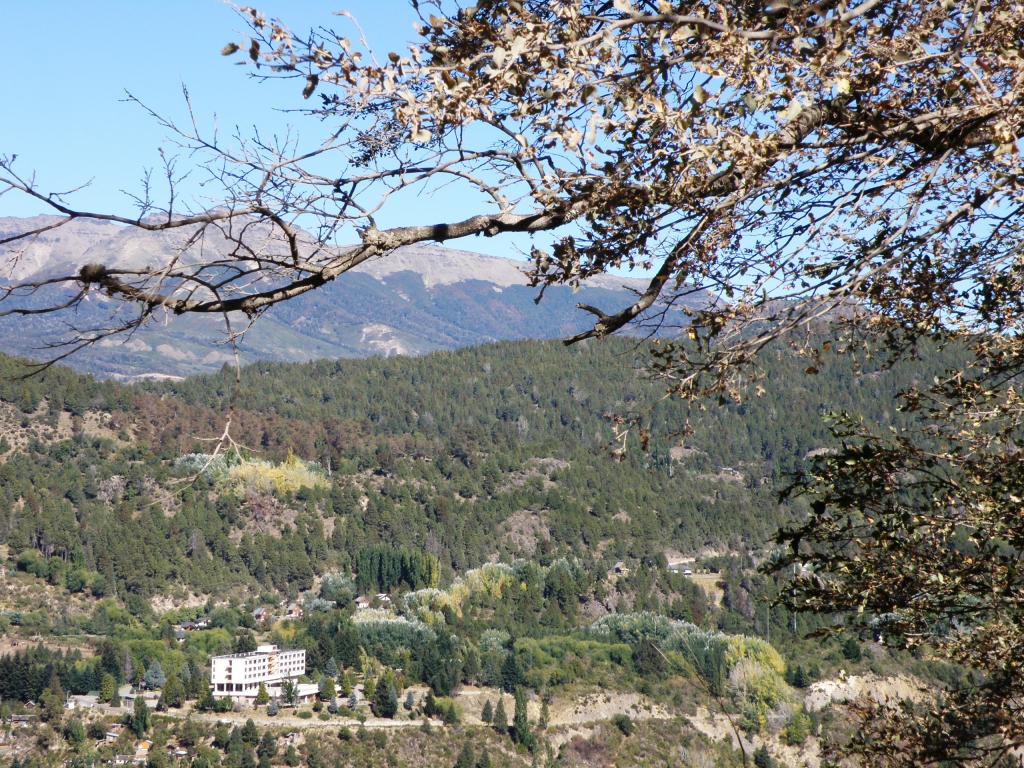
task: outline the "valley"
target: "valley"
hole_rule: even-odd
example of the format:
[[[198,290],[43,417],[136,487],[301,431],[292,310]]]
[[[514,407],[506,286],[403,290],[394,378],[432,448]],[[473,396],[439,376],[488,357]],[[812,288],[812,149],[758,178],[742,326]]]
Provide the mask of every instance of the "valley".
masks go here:
[[[2,540],[0,712],[12,728],[7,750],[20,761],[116,760],[154,738],[176,760],[241,767],[258,758],[242,740],[242,730],[289,740],[297,759],[391,765],[455,764],[460,743],[496,764],[589,766],[671,764],[685,753],[694,764],[737,766],[758,749],[787,765],[818,767],[820,748],[844,739],[847,676],[876,681],[906,674],[926,687],[939,684],[946,668],[839,633],[808,640],[828,622],[770,607],[781,578],[761,571],[775,528],[802,515],[800,504],[781,503],[773,489],[831,439],[822,417],[829,411],[860,410],[881,423],[900,416],[885,410],[886,394],[957,360],[954,350],[894,369],[867,369],[862,361],[834,358],[811,380],[799,378],[800,358],[782,353],[765,358],[763,395],[705,411],[659,396],[628,339],[564,348],[556,342],[514,342],[407,358],[321,361],[302,365],[262,362],[246,367],[236,388],[232,372],[128,386],[54,368],[25,379],[17,359],[0,358],[4,453],[0,466],[0,536]],[[211,657],[251,652],[261,644],[304,650],[304,666],[295,680],[313,695],[293,702],[277,688],[266,703],[215,698],[209,683]],[[132,743],[76,742],[68,730],[138,722],[134,701],[145,702],[147,725]],[[652,426],[648,447],[615,454],[609,414],[638,413]],[[22,712],[31,716],[31,737],[12,727]],[[53,697],[88,703],[64,713]],[[217,442],[230,412],[230,442]],[[506,725],[493,724],[499,699]]]

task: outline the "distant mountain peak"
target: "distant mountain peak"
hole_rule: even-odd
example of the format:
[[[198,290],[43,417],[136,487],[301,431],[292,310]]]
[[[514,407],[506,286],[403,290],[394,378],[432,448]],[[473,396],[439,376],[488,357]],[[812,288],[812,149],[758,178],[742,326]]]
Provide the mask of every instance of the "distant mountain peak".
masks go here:
[[[399,272],[411,272],[420,276],[427,289],[470,281],[482,281],[491,283],[502,288],[514,286],[527,286],[529,262],[487,255],[440,246],[422,244],[403,248],[365,263],[355,270],[383,280]],[[611,275],[599,275],[587,281],[587,285],[615,290],[625,288],[638,289],[644,284],[642,280]]]
[[[592,324],[593,317],[577,309],[578,302],[614,311],[633,302],[646,281],[611,275],[594,276],[575,292],[564,286],[549,288],[540,304],[526,274],[528,262],[420,243],[367,262],[321,288],[271,308],[246,335],[239,346],[243,361],[268,360],[298,362],[320,358],[413,355],[504,340],[561,338],[576,334]],[[0,252],[0,282],[76,273],[82,264],[93,262],[136,268],[164,264],[188,236],[186,231],[153,233],[109,222],[75,221]],[[72,367],[102,376],[124,378],[183,376],[215,370],[232,358],[220,317],[184,316],[148,325],[128,339],[109,339],[68,359]],[[0,351],[34,358],[68,331],[69,321],[80,328],[104,326],[120,305],[96,293],[97,301],[85,301],[72,313],[36,315],[29,320],[12,317],[0,319]],[[0,234],[42,227],[59,219],[41,216],[30,219],[0,218]],[[42,290],[24,301],[54,304],[53,294]],[[203,246],[211,254],[222,246],[212,234]],[[690,305],[702,303],[697,296]]]

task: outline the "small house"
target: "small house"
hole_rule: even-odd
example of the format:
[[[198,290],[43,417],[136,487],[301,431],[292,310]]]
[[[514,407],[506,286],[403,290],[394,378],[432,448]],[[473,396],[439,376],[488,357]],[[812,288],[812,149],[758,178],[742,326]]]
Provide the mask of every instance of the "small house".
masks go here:
[[[671,573],[691,576],[693,572],[692,568],[696,562],[693,558],[687,558],[668,563],[668,569]]]
[[[84,709],[92,709],[99,705],[99,696],[98,692],[92,692],[82,695],[70,695],[67,700],[65,708],[69,710]]]

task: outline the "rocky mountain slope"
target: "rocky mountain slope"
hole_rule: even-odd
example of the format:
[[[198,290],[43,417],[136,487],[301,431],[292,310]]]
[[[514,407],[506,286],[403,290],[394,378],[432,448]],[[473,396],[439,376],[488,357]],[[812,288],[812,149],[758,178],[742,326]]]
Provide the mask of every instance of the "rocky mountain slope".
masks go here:
[[[629,303],[644,282],[612,275],[597,277],[575,294],[568,288],[549,289],[538,305],[534,301],[538,291],[528,286],[521,262],[437,246],[414,246],[365,265],[317,291],[274,308],[246,334],[239,348],[244,362],[263,360],[302,362],[319,358],[412,355],[503,340],[560,338],[581,331],[593,317],[576,309],[579,302],[613,310]],[[74,356],[68,363],[82,371],[115,378],[176,377],[215,370],[232,359],[221,317],[183,317],[150,324],[131,337],[107,340]],[[4,283],[74,273],[82,264],[94,262],[136,267],[160,264],[179,248],[186,233],[150,233],[103,222],[76,221],[14,248],[0,249],[0,278]],[[69,337],[70,329],[101,326],[134,310],[94,292],[75,312],[0,320],[0,351],[35,358],[46,358],[48,344]],[[31,219],[0,218],[0,235],[44,226],[53,219],[38,217]],[[21,300],[38,305],[54,297],[43,293]],[[204,249],[222,250],[224,243],[208,242]]]

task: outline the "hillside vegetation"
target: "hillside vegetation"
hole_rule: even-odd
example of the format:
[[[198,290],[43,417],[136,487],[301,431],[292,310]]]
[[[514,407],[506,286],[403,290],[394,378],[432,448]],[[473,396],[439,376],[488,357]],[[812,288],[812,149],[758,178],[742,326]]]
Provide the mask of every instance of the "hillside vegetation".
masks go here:
[[[615,341],[566,349],[556,343],[510,343],[408,359],[333,361],[302,365],[259,364],[244,369],[240,392],[234,393],[233,372],[141,389],[99,382],[55,368],[27,381],[15,360],[0,360],[0,398],[7,404],[6,459],[0,467],[0,541],[15,554],[35,550],[59,576],[98,594],[149,597],[175,583],[205,594],[233,585],[251,584],[294,593],[310,586],[317,574],[352,567],[355,552],[380,542],[425,550],[438,558],[446,578],[487,561],[529,555],[549,562],[559,556],[594,558],[606,566],[618,560],[655,561],[665,550],[686,553],[760,546],[793,510],[778,505],[777,489],[809,452],[828,445],[826,412],[848,409],[882,423],[893,418],[891,393],[957,361],[936,359],[890,371],[838,357],[827,362],[816,376],[803,375],[804,362],[782,352],[765,358],[764,394],[747,401],[689,411],[684,404],[664,399],[638,368],[630,342]],[[611,415],[643,414],[652,426],[651,448],[612,456]],[[247,450],[194,478],[222,425],[232,403],[232,434]],[[63,422],[66,435],[40,439],[39,428]]]
[[[785,352],[765,357],[762,395],[696,410],[663,398],[637,365],[628,341],[565,349],[554,343],[511,343],[415,358],[249,366],[236,390],[233,371],[180,383],[131,387],[99,382],[55,368],[27,380],[18,361],[0,357],[0,556],[8,560],[0,585],[0,692],[7,708],[39,703],[51,728],[57,730],[63,693],[114,692],[116,685],[163,677],[159,704],[169,714],[153,729],[155,738],[188,740],[190,759],[239,768],[256,759],[217,720],[226,708],[207,695],[209,656],[269,642],[306,649],[307,680],[318,684],[319,702],[288,715],[252,712],[266,731],[301,728],[301,748],[286,765],[350,759],[369,765],[398,748],[413,766],[455,762],[459,741],[507,766],[556,757],[563,765],[595,766],[687,749],[710,765],[740,765],[739,753],[700,734],[738,734],[778,754],[845,737],[842,714],[805,710],[806,687],[847,669],[881,680],[896,672],[934,681],[954,672],[851,639],[805,640],[823,622],[768,607],[779,585],[754,568],[776,526],[802,511],[778,503],[777,490],[810,452],[828,448],[827,414],[847,408],[883,424],[901,416],[887,409],[895,391],[956,362],[953,356],[885,371],[869,360],[831,359],[812,378],[800,359]],[[78,741],[71,716],[60,737],[50,733],[54,760],[105,757],[114,747]],[[652,427],[648,449],[613,453],[613,418],[637,416]],[[112,719],[135,722],[118,707],[91,715],[97,733]],[[393,734],[348,731],[370,715]],[[438,740],[418,725],[423,716],[451,731]],[[215,443],[229,418],[238,449]],[[202,616],[205,626],[176,637],[175,625]],[[682,558],[698,572],[691,576],[665,567]],[[338,737],[309,731],[333,723]],[[281,618],[293,598],[303,609]]]

